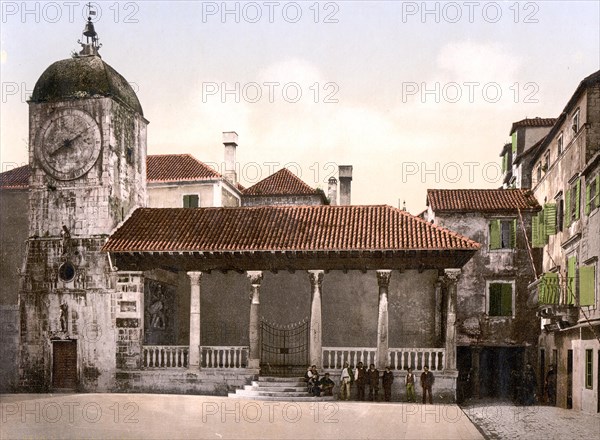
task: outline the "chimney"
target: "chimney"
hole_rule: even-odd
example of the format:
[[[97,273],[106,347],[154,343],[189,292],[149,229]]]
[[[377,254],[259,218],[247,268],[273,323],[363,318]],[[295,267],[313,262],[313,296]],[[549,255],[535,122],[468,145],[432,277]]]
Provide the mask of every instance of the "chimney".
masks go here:
[[[229,132],[223,132],[224,155],[225,163],[224,177],[228,181],[233,185],[236,186],[237,182],[236,167],[236,150],[238,139],[238,134],[233,131]]]
[[[351,191],[352,171],[353,167],[350,165],[345,165],[347,166],[340,165],[338,175],[339,175],[340,189],[340,205],[351,205]]]
[[[337,197],[338,187],[338,183],[336,178],[332,176],[332,177],[329,178],[328,183],[328,196],[330,203],[330,205],[336,205],[338,204]]]

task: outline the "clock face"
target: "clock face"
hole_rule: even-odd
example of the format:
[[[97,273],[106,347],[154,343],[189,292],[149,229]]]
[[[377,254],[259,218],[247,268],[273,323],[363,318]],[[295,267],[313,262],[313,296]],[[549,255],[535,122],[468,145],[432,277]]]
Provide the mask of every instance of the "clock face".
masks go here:
[[[89,171],[97,160],[101,149],[101,133],[98,125],[92,116],[83,111],[75,109],[63,109],[55,112],[43,123],[38,135],[36,143],[36,151],[37,157],[45,171],[58,180],[72,180],[80,177]]]

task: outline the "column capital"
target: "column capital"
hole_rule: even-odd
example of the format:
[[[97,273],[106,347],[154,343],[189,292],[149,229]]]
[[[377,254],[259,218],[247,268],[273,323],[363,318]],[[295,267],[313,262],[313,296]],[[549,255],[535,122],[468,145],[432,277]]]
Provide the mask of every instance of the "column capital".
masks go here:
[[[461,269],[444,269],[444,278],[447,282],[452,283],[456,283],[458,280],[461,274]]]
[[[261,271],[247,271],[246,274],[247,276],[250,280],[252,285],[260,285],[263,277],[263,272]]]
[[[388,287],[391,278],[392,270],[377,270],[376,272],[378,284],[381,287]]]
[[[194,285],[199,285],[201,279],[203,274],[203,272],[199,271],[189,271],[191,272],[187,272],[187,274],[190,279],[191,284]]]
[[[324,271],[322,270],[308,270],[309,279],[312,287],[316,286],[317,285],[320,287],[322,283],[324,276]]]

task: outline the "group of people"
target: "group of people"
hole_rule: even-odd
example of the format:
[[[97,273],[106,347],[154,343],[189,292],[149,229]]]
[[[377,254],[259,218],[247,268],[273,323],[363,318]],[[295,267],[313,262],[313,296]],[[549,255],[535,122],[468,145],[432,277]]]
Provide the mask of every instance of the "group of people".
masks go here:
[[[313,365],[308,367],[307,371],[305,374],[305,379],[307,383],[307,391],[316,397],[323,396],[333,396],[333,389],[335,385],[334,381],[330,377],[330,373],[326,373],[321,378],[315,365]]]
[[[385,371],[380,375],[374,364],[370,364],[368,369],[364,366],[362,362],[358,363],[355,369],[351,368],[346,361],[340,373],[340,400],[349,400],[351,395],[351,389],[353,384],[356,389],[356,399],[364,402],[367,388],[368,392],[367,400],[376,402],[379,398],[380,381],[382,386],[384,394],[384,401],[388,402],[391,401],[391,390],[394,379],[394,375],[389,366],[385,367]],[[420,381],[423,392],[423,403],[427,402],[432,403],[432,388],[434,381],[434,376],[426,366],[420,378]],[[409,367],[405,381],[407,397],[408,402],[416,402],[415,385],[415,375]]]

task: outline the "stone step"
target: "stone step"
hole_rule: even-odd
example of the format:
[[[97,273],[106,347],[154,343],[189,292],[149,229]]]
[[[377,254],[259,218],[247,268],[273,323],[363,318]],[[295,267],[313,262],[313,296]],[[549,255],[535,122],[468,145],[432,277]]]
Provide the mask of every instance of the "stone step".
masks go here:
[[[262,382],[281,382],[279,383],[288,382],[304,382],[304,378],[295,376],[296,377],[289,377],[267,376],[259,376],[259,381]]]
[[[256,386],[281,387],[307,387],[306,382],[301,381],[289,382],[265,382],[258,380],[260,381],[252,381],[252,385]]]
[[[237,394],[249,397],[262,396],[285,397],[305,397],[310,395],[306,390],[298,392],[293,392],[287,391],[283,392],[279,391],[274,391],[252,390],[243,390],[239,389],[235,391]]]
[[[288,392],[302,392],[302,391],[306,392],[307,388],[306,386],[271,386],[259,385],[254,383],[251,385],[245,385],[244,388],[245,390],[254,391],[267,391]]]
[[[308,396],[304,397],[300,397],[286,396],[285,398],[277,396],[266,396],[262,395],[256,396],[247,396],[235,393],[229,393],[228,398],[243,399],[262,401],[277,401],[298,402],[302,402],[306,401],[310,402],[321,401],[333,401],[335,400],[334,396],[314,397]]]

